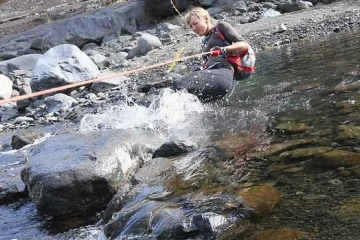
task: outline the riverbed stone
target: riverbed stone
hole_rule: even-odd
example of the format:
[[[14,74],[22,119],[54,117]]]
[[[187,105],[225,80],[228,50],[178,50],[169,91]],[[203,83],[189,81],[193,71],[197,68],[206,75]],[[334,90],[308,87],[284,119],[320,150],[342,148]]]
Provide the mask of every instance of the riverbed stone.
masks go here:
[[[35,67],[39,58],[43,55],[40,54],[30,54],[21,56],[5,61],[1,61],[0,64],[0,71],[4,74],[9,76],[9,75],[17,70],[21,70],[32,71]]]
[[[329,168],[336,169],[340,167],[353,167],[359,165],[360,165],[360,153],[358,153],[342,150],[332,150],[319,155],[314,161],[317,166]]]
[[[252,154],[251,153],[251,157],[259,158],[264,157],[268,157],[279,154],[285,151],[291,150],[296,148],[303,147],[316,143],[318,141],[315,139],[300,139],[298,140],[292,140],[281,143],[276,144],[272,144],[269,148],[263,151]]]
[[[275,129],[282,132],[286,134],[290,134],[303,133],[309,131],[311,128],[305,123],[301,123],[291,122],[289,123],[282,123],[278,125],[273,129]]]
[[[360,128],[359,126],[347,125],[339,125],[338,128],[340,132],[339,136],[340,138],[351,139],[356,139],[360,138]]]
[[[28,158],[28,162],[22,171],[21,176],[28,189],[30,198],[33,200],[40,214],[44,214],[56,217],[60,216],[64,217],[86,212],[91,209],[100,207],[107,203],[123,183],[121,182],[144,160],[141,156],[150,158],[153,150],[160,145],[160,140],[151,133],[143,131],[119,130],[111,130],[107,131],[99,131],[88,134],[74,133],[59,135],[48,139],[32,148],[29,153]]]
[[[340,218],[345,219],[359,219],[360,217],[360,197],[356,197],[352,198],[345,200],[345,202],[340,208],[337,212],[337,214]]]
[[[290,151],[284,152],[280,154],[280,160],[284,162],[285,163],[291,163],[297,161],[305,160],[312,157],[316,157],[316,156],[333,150],[332,148],[328,147],[324,147],[320,146],[322,147],[305,148],[301,148]]]
[[[276,229],[268,230],[262,233],[255,238],[257,240],[290,240],[307,239],[308,235],[306,232],[294,229],[288,228],[283,228],[279,229]]]
[[[256,186],[240,190],[238,193],[239,196],[243,197],[244,201],[245,204],[253,208],[256,214],[260,214],[261,215],[270,213],[273,209],[281,200],[281,194],[278,190],[271,186],[267,185],[262,185],[260,186]]]

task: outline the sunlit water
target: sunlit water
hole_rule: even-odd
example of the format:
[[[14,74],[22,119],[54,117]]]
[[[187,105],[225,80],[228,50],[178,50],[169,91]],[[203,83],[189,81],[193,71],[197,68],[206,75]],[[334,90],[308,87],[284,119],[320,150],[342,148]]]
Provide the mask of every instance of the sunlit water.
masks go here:
[[[170,90],[164,90],[149,108],[136,105],[126,105],[113,107],[103,110],[98,114],[86,115],[80,123],[79,131],[84,133],[106,129],[144,129],[154,132],[166,141],[173,140],[180,140],[190,142],[197,145],[204,145],[224,135],[249,131],[253,129],[264,129],[271,119],[277,114],[285,112],[295,112],[299,110],[316,115],[321,115],[335,98],[328,90],[333,87],[359,82],[360,60],[360,32],[333,36],[320,42],[316,40],[296,45],[287,46],[258,54],[257,73],[249,79],[238,83],[234,93],[225,100],[211,104],[202,104],[193,96],[183,92],[175,93]],[[37,217],[35,208],[32,203],[21,205],[0,206],[0,239],[103,239],[102,226],[89,226],[54,235],[42,228],[42,221]],[[179,171],[186,166],[190,169],[199,163],[186,162],[175,166]],[[342,99],[347,98],[351,100],[352,95],[344,95]]]

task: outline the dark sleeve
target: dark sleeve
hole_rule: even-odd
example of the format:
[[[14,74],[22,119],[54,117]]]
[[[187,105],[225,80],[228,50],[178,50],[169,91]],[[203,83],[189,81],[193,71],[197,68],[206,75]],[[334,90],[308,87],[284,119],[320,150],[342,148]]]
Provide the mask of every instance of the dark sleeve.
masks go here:
[[[234,43],[236,42],[245,41],[246,43],[246,40],[239,34],[235,28],[228,23],[226,22],[219,22],[218,25],[218,27],[221,32],[225,37],[227,41]]]

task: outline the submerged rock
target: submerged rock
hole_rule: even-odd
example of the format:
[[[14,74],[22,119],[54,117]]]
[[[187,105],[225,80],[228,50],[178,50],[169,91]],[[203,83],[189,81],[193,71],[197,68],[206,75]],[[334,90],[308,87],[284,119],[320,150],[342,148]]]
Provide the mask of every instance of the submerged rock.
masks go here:
[[[287,228],[284,228],[280,229],[275,229],[266,231],[256,237],[256,240],[291,240],[306,239],[310,239],[307,237],[309,237],[307,233],[305,232],[294,229]]]
[[[238,194],[239,195],[244,198],[245,204],[253,208],[257,214],[263,214],[270,213],[275,206],[281,201],[281,194],[278,190],[271,186],[265,185],[261,185],[263,186],[256,186],[244,189],[239,191]]]
[[[320,155],[318,157],[315,161],[315,163],[317,166],[336,169],[336,168],[343,167],[351,167],[355,166],[360,165],[360,153],[350,152],[351,151],[337,150],[333,150],[328,152],[327,152]]]
[[[351,218],[355,219],[359,219],[360,217],[360,197],[354,197],[356,198],[347,199],[343,205],[340,208],[337,213],[338,216],[343,219],[351,219]]]

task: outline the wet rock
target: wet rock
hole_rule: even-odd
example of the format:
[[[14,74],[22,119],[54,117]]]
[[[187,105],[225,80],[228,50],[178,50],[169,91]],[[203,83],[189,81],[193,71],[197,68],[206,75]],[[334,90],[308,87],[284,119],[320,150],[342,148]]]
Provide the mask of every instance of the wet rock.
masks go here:
[[[307,233],[305,232],[294,229],[287,228],[283,228],[281,229],[275,229],[266,231],[256,237],[256,240],[280,240],[278,239],[285,240],[291,240],[306,239],[310,239],[307,237],[309,237]]]
[[[144,3],[145,1],[146,8],[150,14],[156,17],[160,17],[160,18],[169,16],[177,14],[177,13],[174,8],[173,5],[174,4],[177,10],[181,12],[185,10],[189,7],[190,3],[188,0],[175,0],[171,1],[163,0],[145,0]]]
[[[220,240],[230,240],[247,239],[246,236],[249,236],[254,229],[254,226],[248,221],[243,220],[241,221],[240,221],[231,226],[222,233],[215,239]]]
[[[19,152],[17,152],[12,154],[10,153],[0,155],[0,168],[1,166],[0,173],[0,204],[12,202],[13,201],[20,197],[25,197],[26,195],[25,190],[25,186],[20,177],[20,173],[22,169],[26,162],[26,156]]]
[[[284,162],[285,163],[291,163],[297,161],[302,161],[302,160],[318,156],[319,155],[333,150],[332,148],[328,147],[315,147],[313,148],[302,148],[291,151],[284,152],[280,154],[280,160]]]
[[[39,59],[33,72],[33,77],[31,83],[31,87],[34,92],[65,85],[77,82],[96,78],[99,73],[98,67],[96,65],[87,55],[74,45],[65,44],[53,48],[48,51],[41,57]]]
[[[356,197],[348,199],[345,202],[340,208],[337,213],[338,216],[342,219],[359,219],[360,217],[360,197]]]
[[[178,155],[192,151],[194,148],[194,146],[189,145],[183,142],[175,141],[177,142],[169,142],[164,144],[154,152],[153,157],[153,158],[164,157],[169,157],[178,156]]]
[[[137,43],[137,49],[141,54],[145,54],[154,49],[159,48],[163,45],[162,44],[159,38],[148,33],[142,33]]]
[[[242,152],[247,152],[252,148],[256,146],[259,146],[260,144],[257,139],[253,136],[249,135],[242,135],[238,136],[230,135],[225,135],[224,137],[215,141],[214,144],[220,148],[226,151],[230,154],[235,154],[233,155],[244,153]]]
[[[151,236],[155,237],[158,239],[183,239],[185,232],[184,226],[182,224],[185,218],[185,216],[178,205],[154,201],[148,201],[138,205],[131,206],[126,207],[115,215],[113,217],[109,223],[105,225],[104,232],[106,237],[111,238],[122,237],[124,238],[132,236],[136,236],[140,238],[147,238]]]
[[[34,143],[36,139],[40,138],[41,136],[40,134],[34,133],[26,133],[24,134],[14,134],[11,141],[11,145],[13,149],[20,149],[27,145]]]
[[[250,155],[253,157],[267,157],[279,154],[282,152],[296,148],[307,146],[313,144],[317,142],[315,139],[301,139],[299,140],[293,140],[282,143],[276,144],[271,145],[267,150]]]
[[[294,123],[282,123],[278,125],[273,129],[275,129],[279,131],[283,132],[287,134],[291,134],[302,133],[306,132],[311,129],[306,123],[296,123],[292,122]]]
[[[340,131],[339,137],[341,138],[348,139],[356,139],[360,138],[360,127],[356,126],[348,125],[339,125],[338,128]]]
[[[360,153],[356,153],[342,150],[333,150],[319,155],[315,160],[315,164],[318,166],[323,167],[336,169],[340,167],[351,167],[355,166],[360,165]]]
[[[347,101],[337,102],[335,105],[338,111],[336,112],[338,116],[339,115],[340,115],[352,113],[359,110],[360,108],[360,100],[349,100]]]
[[[12,91],[12,88],[13,84],[11,80],[6,76],[2,74],[0,74],[0,87],[1,85],[0,92],[0,99],[6,99],[11,97],[13,89]]]
[[[172,161],[166,158],[154,158],[151,160],[146,162],[141,168],[137,170],[133,177],[135,181],[141,183],[145,183],[149,185],[153,185],[160,184],[166,175],[167,171],[168,173],[172,167]]]
[[[14,119],[19,116],[19,113],[15,105],[10,104],[5,107],[1,107],[0,105],[1,122],[3,123],[8,121]]]
[[[160,81],[148,83],[143,84],[139,86],[138,91],[144,93],[148,93],[152,87],[153,88],[158,89],[168,87],[172,85],[172,81],[170,80],[162,80]]]
[[[355,91],[360,89],[360,84],[358,84],[354,83],[356,84],[351,84],[343,85],[333,88],[328,91],[331,93],[340,93],[344,92]]]
[[[107,203],[118,189],[123,181],[143,159],[138,156],[151,157],[149,155],[154,148],[159,146],[160,140],[153,135],[147,132],[124,130],[115,130],[111,131],[101,131],[88,134],[73,133],[56,136],[48,139],[32,148],[28,156],[28,162],[22,171],[21,176],[27,187],[31,198],[34,202],[40,214],[45,214],[51,216],[69,216],[85,212],[91,209],[100,207]]]
[[[253,208],[256,214],[261,214],[259,215],[270,213],[273,209],[281,200],[281,194],[278,190],[271,186],[265,185],[261,185],[263,186],[256,186],[244,189],[239,191],[238,194],[239,196],[243,197],[245,204]]]

